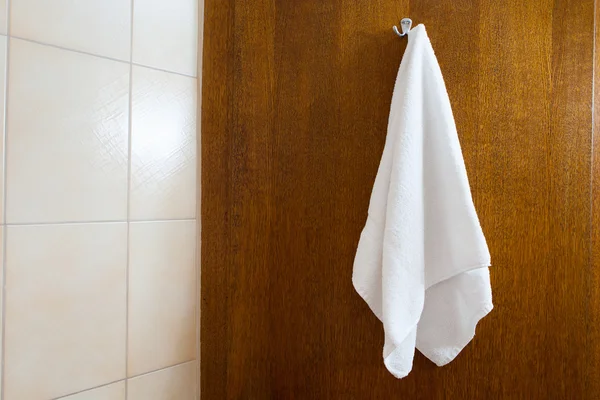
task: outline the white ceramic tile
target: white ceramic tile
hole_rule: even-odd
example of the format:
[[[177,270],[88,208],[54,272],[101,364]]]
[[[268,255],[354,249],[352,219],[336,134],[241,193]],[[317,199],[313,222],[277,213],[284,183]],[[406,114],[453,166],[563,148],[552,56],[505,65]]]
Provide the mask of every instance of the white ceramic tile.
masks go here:
[[[4,254],[4,231],[5,227],[0,225],[0,260],[3,260]],[[4,280],[3,272],[0,268],[0,288],[3,288]],[[0,322],[2,319],[2,297],[0,294]],[[3,357],[2,352],[2,346],[0,346],[0,361]],[[0,344],[2,340],[2,332],[0,329]],[[3,372],[0,364],[0,376],[2,376]],[[0,379],[0,391],[1,393],[2,383]]]
[[[125,391],[125,380],[117,383],[90,390],[73,395],[65,397],[60,398],[60,400],[125,400],[126,396]]]
[[[4,164],[3,160],[4,154],[4,123],[5,97],[4,97],[6,85],[5,86],[6,72],[6,58],[7,38],[4,36],[0,36],[0,222],[3,222],[4,216]]]
[[[134,376],[194,359],[196,351],[196,329],[195,312],[196,308],[195,221],[168,221],[158,222],[131,223],[130,227],[129,302],[128,377]]]
[[[140,64],[193,76],[197,73],[196,69],[198,10],[198,0],[135,0],[134,9],[133,36],[133,61]]]
[[[131,193],[131,218],[135,220],[174,219],[194,218],[196,205],[196,79],[141,67],[133,67],[133,79]]]
[[[128,400],[194,400],[196,388],[196,362],[191,362],[127,380],[128,382]]]
[[[130,57],[131,0],[89,0],[85,1],[63,0],[10,0],[11,35],[67,48],[119,59],[129,61]]]
[[[5,352],[4,400],[51,399],[120,380],[125,378],[127,228],[126,223],[104,223],[98,224],[7,226]]]
[[[40,45],[16,39],[11,39],[7,124],[7,221],[11,223],[23,223],[118,220],[126,219],[127,197],[129,67],[127,64]]]
[[[7,1],[5,0],[0,0],[0,34],[6,35],[7,33]]]

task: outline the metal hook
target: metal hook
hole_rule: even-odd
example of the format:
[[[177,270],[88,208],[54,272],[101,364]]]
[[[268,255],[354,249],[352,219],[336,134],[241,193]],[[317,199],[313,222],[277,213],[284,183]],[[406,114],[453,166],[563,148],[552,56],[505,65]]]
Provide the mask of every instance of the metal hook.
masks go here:
[[[412,24],[412,20],[409,18],[403,18],[400,23],[402,29],[402,33],[400,33],[397,27],[398,26],[393,26],[393,30],[399,37],[403,37],[404,36],[410,31]]]

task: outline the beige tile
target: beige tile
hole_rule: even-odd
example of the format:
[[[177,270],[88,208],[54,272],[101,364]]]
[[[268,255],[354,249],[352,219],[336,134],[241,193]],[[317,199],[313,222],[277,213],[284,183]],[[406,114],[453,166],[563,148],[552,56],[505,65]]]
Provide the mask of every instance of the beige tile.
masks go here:
[[[198,0],[136,0],[134,10],[133,35],[133,59],[135,63],[193,76],[197,74],[196,68],[198,9]]]
[[[40,45],[11,38],[10,70],[8,95],[7,154],[7,221],[11,223],[23,223],[119,220],[126,218],[127,172],[129,68],[127,64]]]
[[[62,0],[10,0],[11,35],[50,44],[118,59],[129,61],[130,57],[131,9],[131,0],[88,0],[84,1]]]
[[[73,395],[65,397],[60,398],[59,400],[126,400],[125,387],[125,381],[121,381],[116,383],[83,392]]]
[[[196,79],[141,67],[133,67],[132,148],[131,185],[131,218],[135,220],[170,219],[195,218],[196,193]]]
[[[0,0],[0,34],[6,35],[7,33],[7,1],[5,0]]]
[[[4,400],[50,399],[124,379],[125,375],[127,227],[125,223],[7,226],[5,351]]]
[[[196,361],[184,364],[134,378],[128,380],[128,400],[194,400],[196,395]]]
[[[4,254],[4,231],[5,227],[0,225],[0,260],[3,260]],[[4,278],[2,269],[0,269],[0,288],[4,288]],[[0,322],[2,319],[2,297],[0,294]],[[2,346],[0,346],[0,360],[3,359],[2,350]],[[2,340],[2,332],[0,328],[0,344]],[[0,362],[0,377],[3,373]],[[0,379],[0,391],[1,393],[2,383]]]
[[[6,86],[5,82],[6,76],[6,60],[7,38],[4,36],[0,36],[0,222],[3,222],[4,216],[4,188],[4,165],[3,161],[4,153],[4,121],[5,99],[4,95]]]
[[[130,377],[194,359],[196,348],[196,323],[195,319],[196,287],[195,246],[195,221],[167,221],[159,222],[131,223],[130,228],[129,299],[128,373]]]

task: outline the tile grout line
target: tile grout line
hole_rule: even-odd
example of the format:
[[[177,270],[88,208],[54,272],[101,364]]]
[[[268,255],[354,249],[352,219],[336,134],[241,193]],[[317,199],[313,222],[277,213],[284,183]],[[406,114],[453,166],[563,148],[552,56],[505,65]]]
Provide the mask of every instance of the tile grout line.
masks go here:
[[[174,368],[185,365],[186,364],[192,363],[196,361],[195,359],[191,359],[186,361],[180,362],[176,364],[165,367],[160,368],[146,372],[136,375],[133,376],[127,379],[135,379],[146,376],[152,374],[164,371],[169,369]]]
[[[190,75],[184,73],[172,71],[165,69],[157,67],[152,67],[142,64],[134,62],[132,62],[132,65],[135,66],[150,69],[156,71],[173,74],[176,75],[189,78],[195,79],[198,77]]]
[[[100,385],[70,393],[62,395],[59,397],[50,400],[60,400],[64,398],[93,390],[99,389],[105,387],[122,382],[124,382],[127,386],[127,380],[139,378],[144,376],[163,371],[169,369],[178,367],[190,363],[194,362],[196,360],[190,360],[182,362],[176,364],[150,371],[127,378],[117,380],[106,383]]]
[[[43,42],[38,40],[26,38],[24,37],[13,35],[8,34],[7,37],[20,40],[39,45],[67,51],[83,55],[86,55],[113,61],[122,63],[126,64],[130,63],[128,61],[116,58],[103,55],[96,54],[82,50],[68,48],[63,46],[50,43]]]
[[[2,155],[3,177],[2,187],[3,191],[2,198],[2,222],[6,224],[7,214],[7,144],[8,97],[9,76],[10,22],[10,10],[11,0],[6,0],[6,30],[7,34],[6,41],[4,84],[4,109],[1,111],[4,113],[3,134],[3,148]],[[5,382],[6,326],[6,297],[7,245],[8,228],[4,224],[2,228],[2,277],[1,296],[2,300],[1,311],[1,350],[2,351],[0,363],[0,400],[3,400],[5,396]]]
[[[133,101],[133,49],[134,27],[134,14],[135,0],[130,0],[130,38],[129,71],[129,97],[128,112],[129,116],[128,125],[128,154],[127,177],[127,205],[126,209],[127,225],[127,236],[126,240],[127,244],[126,282],[126,306],[125,359],[125,379],[124,383],[125,389],[125,400],[129,398],[128,384],[129,368],[129,316],[130,294],[129,292],[130,284],[129,280],[130,276],[130,246],[131,242],[130,238],[131,232],[130,228],[131,224],[131,182],[132,160]]]
[[[149,69],[163,72],[181,76],[191,78],[196,78],[195,76],[189,75],[181,72],[173,71],[157,67],[136,63],[132,61],[131,56],[129,61],[98,54],[76,49],[73,49],[54,44],[44,42],[32,39],[11,35],[6,35],[7,38],[11,38],[20,40],[40,45],[84,55],[126,64],[131,64]]]
[[[67,397],[80,394],[85,392],[102,388],[115,384],[126,381],[126,379],[120,379],[118,380],[113,381],[90,388],[89,388],[66,394],[56,398],[52,398],[52,400],[58,400],[63,399]]]

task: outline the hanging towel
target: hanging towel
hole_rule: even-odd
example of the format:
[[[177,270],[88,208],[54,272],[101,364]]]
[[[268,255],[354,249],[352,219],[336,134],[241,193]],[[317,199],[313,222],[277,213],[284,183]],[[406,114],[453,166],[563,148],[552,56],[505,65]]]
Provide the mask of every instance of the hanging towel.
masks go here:
[[[489,274],[490,256],[472,199],[450,103],[440,69],[424,26],[418,25],[408,33],[408,44],[400,66],[393,94],[386,141],[371,197],[366,224],[361,234],[353,269],[353,283],[356,290],[383,324],[385,336],[383,356],[385,366],[398,379],[411,372],[415,348],[439,366],[452,361],[474,336],[476,323],[493,309]]]

